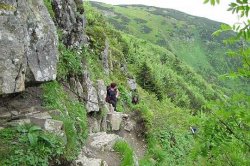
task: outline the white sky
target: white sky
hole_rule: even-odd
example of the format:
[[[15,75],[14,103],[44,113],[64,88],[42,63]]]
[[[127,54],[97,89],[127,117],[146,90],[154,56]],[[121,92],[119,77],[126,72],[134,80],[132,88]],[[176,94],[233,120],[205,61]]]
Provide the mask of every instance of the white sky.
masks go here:
[[[160,7],[165,8],[170,8],[185,12],[192,15],[204,17],[221,22],[227,23],[231,25],[237,22],[238,20],[236,15],[232,15],[232,13],[227,11],[228,5],[232,0],[220,0],[220,4],[215,6],[211,6],[210,4],[203,4],[203,0],[93,0],[95,1],[102,2],[115,5],[120,4],[144,4],[144,5]]]

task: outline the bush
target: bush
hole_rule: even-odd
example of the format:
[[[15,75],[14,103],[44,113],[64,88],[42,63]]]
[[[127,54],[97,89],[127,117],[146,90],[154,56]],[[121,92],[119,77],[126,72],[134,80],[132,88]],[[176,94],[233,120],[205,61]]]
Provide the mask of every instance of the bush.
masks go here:
[[[138,84],[143,88],[148,91],[155,93],[159,101],[160,100],[163,98],[162,94],[162,90],[159,85],[159,83],[157,83],[155,78],[152,73],[152,71],[149,66],[148,66],[146,62],[144,62],[141,67],[140,70],[137,75]]]
[[[57,73],[58,80],[66,79],[69,75],[73,75],[74,76],[79,75],[81,74],[83,70],[82,59],[83,59],[81,54],[77,53],[76,51],[72,49],[66,48],[64,44],[60,43],[59,44],[59,53],[60,51]]]

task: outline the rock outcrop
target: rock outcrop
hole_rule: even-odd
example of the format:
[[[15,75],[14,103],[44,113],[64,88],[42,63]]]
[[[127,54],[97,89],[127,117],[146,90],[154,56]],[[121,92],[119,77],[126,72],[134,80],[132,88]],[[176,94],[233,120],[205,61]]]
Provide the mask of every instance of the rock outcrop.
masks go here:
[[[25,89],[25,83],[36,82],[42,82],[56,79],[56,66],[58,59],[58,52],[57,48],[58,42],[56,28],[42,0],[0,0],[0,41],[0,49],[1,53],[0,64],[0,94],[6,94],[20,92]]]
[[[136,91],[137,87],[136,80],[132,78],[128,78],[127,81],[130,88],[130,90],[134,91],[135,89]]]
[[[107,114],[110,110],[109,104],[105,101],[107,90],[105,89],[107,89],[103,80],[97,80],[98,97],[99,101],[100,111],[102,111],[103,116],[102,117],[100,120],[100,129],[101,131],[105,131],[106,133],[107,129]]]
[[[38,113],[33,115],[29,117],[31,123],[41,127],[42,128],[48,131],[53,132],[59,134],[61,134],[63,123],[62,121],[54,120],[52,118],[49,113],[45,112],[43,113]]]
[[[85,96],[86,104],[87,113],[88,112],[97,112],[99,111],[99,107],[97,91],[93,84],[93,83],[90,78],[89,73],[86,69],[83,74],[83,88]]]
[[[68,47],[73,47],[77,48],[83,44],[87,44],[87,36],[86,36],[84,31],[86,22],[86,20],[84,16],[84,10],[82,5],[83,1],[81,0],[53,0],[52,2],[52,6],[54,11],[57,25],[64,31],[63,34],[63,43]]]
[[[109,43],[107,39],[105,42],[105,48],[103,52],[101,53],[102,57],[100,58],[102,58],[103,68],[106,75],[109,75]]]

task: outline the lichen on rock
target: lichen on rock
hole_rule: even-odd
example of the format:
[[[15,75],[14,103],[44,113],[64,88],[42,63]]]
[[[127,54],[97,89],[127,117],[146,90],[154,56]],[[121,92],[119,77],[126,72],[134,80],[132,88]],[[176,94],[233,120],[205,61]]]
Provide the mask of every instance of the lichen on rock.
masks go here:
[[[56,66],[58,59],[58,49],[57,51],[58,40],[55,26],[42,0],[6,0],[2,0],[0,10],[2,15],[0,21],[1,26],[0,29],[0,48],[1,52],[0,67],[0,94],[6,94],[20,92],[25,89],[25,83],[31,83],[48,81],[56,79]],[[11,12],[6,12],[7,8],[11,10]]]

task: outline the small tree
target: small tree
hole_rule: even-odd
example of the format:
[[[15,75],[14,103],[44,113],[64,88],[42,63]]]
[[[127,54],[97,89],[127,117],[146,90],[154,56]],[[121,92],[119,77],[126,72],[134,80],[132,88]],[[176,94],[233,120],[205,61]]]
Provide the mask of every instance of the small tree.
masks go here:
[[[151,69],[147,64],[145,61],[140,68],[139,71],[137,75],[138,84],[144,89],[151,92],[155,93],[159,101],[160,100],[163,98],[161,89],[154,76]]]

